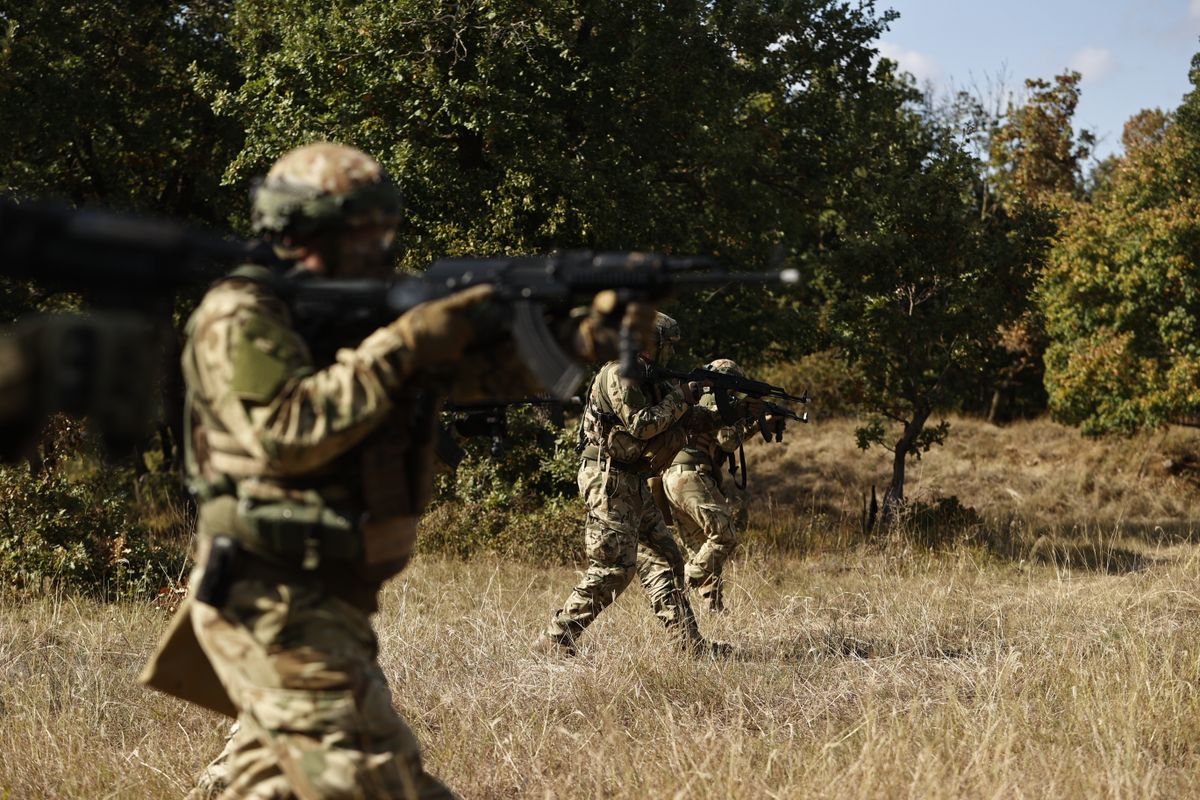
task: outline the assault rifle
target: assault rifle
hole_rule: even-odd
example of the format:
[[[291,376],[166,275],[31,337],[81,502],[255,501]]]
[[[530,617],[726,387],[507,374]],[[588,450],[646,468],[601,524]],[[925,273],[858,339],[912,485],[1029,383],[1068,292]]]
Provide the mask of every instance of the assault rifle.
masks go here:
[[[571,398],[582,381],[585,370],[561,349],[550,325],[569,319],[570,311],[606,289],[617,293],[618,309],[628,302],[658,302],[675,293],[740,284],[777,285],[798,283],[797,271],[730,273],[709,258],[632,252],[568,252],[543,256],[438,259],[420,276],[401,276],[388,280],[312,280],[312,273],[274,264],[274,289],[290,303],[298,329],[311,334],[310,341],[348,341],[386,323],[418,304],[481,284],[494,285],[497,301],[511,309],[499,325],[512,337],[524,362],[553,398]],[[273,257],[264,242],[251,243],[220,236],[174,222],[0,198],[0,273],[85,293],[100,308],[141,310],[148,305],[157,308],[179,288],[200,285],[220,275],[231,262],[270,262]],[[622,324],[619,341],[623,376],[637,374],[638,333]],[[67,400],[59,391],[40,406],[58,411]],[[101,331],[107,323],[79,320],[90,331]],[[146,386],[146,377],[125,370],[138,386]],[[86,351],[75,362],[92,363]],[[78,336],[85,346],[97,336]],[[613,324],[621,323],[619,312],[614,312]]]
[[[686,383],[698,385],[703,393],[715,394],[718,410],[724,422],[732,424],[738,419],[730,396],[731,392],[762,400],[763,411],[759,418],[759,428],[765,442],[782,441],[782,432],[777,426],[773,429],[767,424],[766,417],[790,419],[803,423],[808,423],[808,411],[798,414],[790,408],[771,402],[768,398],[807,404],[810,400],[807,394],[793,396],[783,388],[764,382],[703,368],[697,368],[685,373],[656,366],[652,369],[656,374]]]

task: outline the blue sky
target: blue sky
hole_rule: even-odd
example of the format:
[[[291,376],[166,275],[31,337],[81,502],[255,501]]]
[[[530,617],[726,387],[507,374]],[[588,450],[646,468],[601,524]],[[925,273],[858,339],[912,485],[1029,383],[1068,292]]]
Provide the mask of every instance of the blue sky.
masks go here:
[[[922,85],[929,83],[939,91],[976,87],[987,93],[1002,80],[1007,89],[1020,92],[1027,77],[1049,78],[1072,67],[1083,74],[1081,100],[1076,116],[1077,126],[1090,128],[1101,140],[1096,149],[1100,157],[1119,150],[1123,122],[1142,108],[1174,109],[1189,89],[1188,72],[1192,55],[1200,50],[1200,0],[913,0],[877,0],[878,8],[893,8],[901,14],[881,40],[879,50],[914,75]]]

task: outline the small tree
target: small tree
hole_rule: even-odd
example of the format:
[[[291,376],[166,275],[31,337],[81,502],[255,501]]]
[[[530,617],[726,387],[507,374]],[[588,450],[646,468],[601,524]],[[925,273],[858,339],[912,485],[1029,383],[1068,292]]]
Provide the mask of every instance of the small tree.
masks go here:
[[[846,192],[856,193],[850,212],[830,218],[834,225],[828,253],[811,264],[815,283],[824,298],[823,320],[834,341],[865,376],[867,391],[864,406],[870,415],[857,434],[860,447],[882,444],[893,452],[892,476],[885,498],[885,519],[904,503],[906,462],[946,439],[948,421],[929,422],[958,396],[996,342],[1000,325],[1013,318],[1028,288],[1029,268],[1044,240],[1039,226],[1002,208],[982,214],[985,190],[982,164],[967,154],[950,129],[914,112],[902,113],[889,139],[867,155],[859,169],[847,175]]]

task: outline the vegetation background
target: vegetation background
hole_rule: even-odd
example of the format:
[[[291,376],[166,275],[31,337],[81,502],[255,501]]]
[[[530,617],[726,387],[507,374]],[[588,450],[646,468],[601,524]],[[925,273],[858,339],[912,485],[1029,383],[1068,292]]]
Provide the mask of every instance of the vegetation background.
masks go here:
[[[511,437],[500,459],[477,440],[423,522],[419,569],[389,592],[381,622],[385,667],[436,768],[467,795],[727,796],[735,786],[760,796],[1030,794],[1180,796],[1193,790],[1197,666],[1195,512],[1200,440],[1186,425],[1200,420],[1200,199],[1200,91],[1129,120],[1121,154],[1089,164],[1091,135],[1073,130],[1080,75],[1037,76],[995,96],[926,97],[875,46],[895,12],[868,0],[436,2],[432,0],[207,0],[30,2],[0,6],[0,194],[163,214],[246,235],[246,193],[274,158],[298,144],[328,137],[375,154],[400,181],[407,201],[399,266],[417,270],[437,255],[641,248],[713,254],[735,269],[799,268],[804,287],[786,294],[719,291],[674,302],[688,339],[680,364],[732,356],[756,375],[813,395],[813,425],[788,431],[788,444],[751,447],[751,494],[731,616],[702,622],[746,655],[729,665],[682,664],[657,649],[640,600],[619,604],[576,665],[551,668],[523,655],[582,553],[572,437],[533,414],[510,412]],[[182,587],[192,508],[178,481],[178,390],[165,385],[163,430],[127,457],[103,461],[85,428],[57,418],[26,462],[0,467],[0,676],[0,795],[155,797],[180,792],[222,736],[214,719],[135,690],[131,679]],[[9,279],[0,283],[0,317],[89,303]],[[178,326],[203,286],[175,298]],[[875,527],[864,525],[876,489],[884,507]]]

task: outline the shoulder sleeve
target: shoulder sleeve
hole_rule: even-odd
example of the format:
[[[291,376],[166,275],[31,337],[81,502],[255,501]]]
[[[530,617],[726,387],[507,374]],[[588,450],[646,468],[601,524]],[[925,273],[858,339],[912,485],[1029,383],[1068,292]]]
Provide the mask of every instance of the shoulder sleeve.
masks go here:
[[[620,377],[617,362],[606,364],[598,379],[602,382],[600,389],[604,391],[614,411],[627,431],[637,439],[650,439],[664,432],[683,417],[688,407],[678,386],[672,385],[660,402],[651,404],[640,387],[627,385]]]
[[[382,328],[355,348],[339,351],[335,364],[315,371],[306,344],[292,328],[286,307],[267,291],[246,281],[229,281],[211,290],[189,323],[192,339],[184,358],[192,358],[197,389],[216,417],[246,451],[260,458],[267,467],[282,474],[302,474],[324,465],[356,444],[384,419],[393,405],[391,397],[404,379],[398,355],[404,347],[396,335]]]

